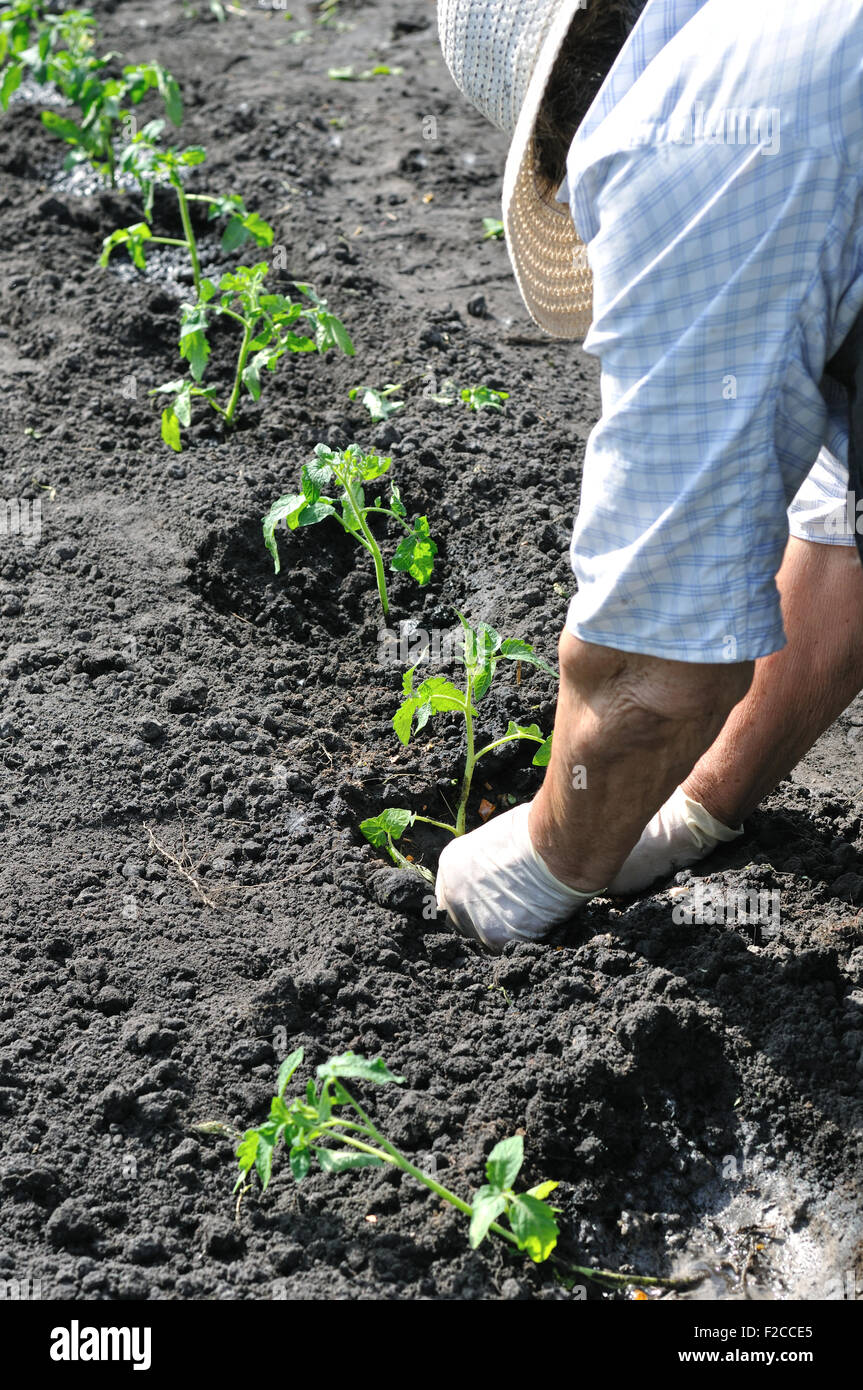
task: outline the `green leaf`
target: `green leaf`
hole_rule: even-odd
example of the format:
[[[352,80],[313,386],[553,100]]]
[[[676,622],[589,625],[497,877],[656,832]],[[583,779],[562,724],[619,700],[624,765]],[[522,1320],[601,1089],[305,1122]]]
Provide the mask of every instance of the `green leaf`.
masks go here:
[[[423,516],[415,520],[413,532],[403,537],[393,557],[390,567],[393,571],[401,571],[409,573],[420,586],[426,585],[432,575],[434,559],[438,548],[429,533],[429,526],[427,518]]]
[[[304,494],[309,502],[317,501],[324,489],[329,485],[333,478],[333,468],[327,455],[321,455],[316,452],[314,459],[309,463],[303,465],[301,472],[301,486]]]
[[[86,145],[85,133],[81,126],[69,119],[61,116],[58,112],[49,110],[41,113],[41,119],[47,128],[69,143],[76,145]]]
[[[481,385],[479,386],[466,388],[461,391],[461,398],[472,411],[479,411],[483,409],[490,409],[500,412],[503,408],[503,404],[509,397],[509,393],[495,390],[489,387]]]
[[[7,110],[11,97],[21,84],[24,74],[23,65],[19,63],[13,63],[4,70],[0,79],[0,106],[5,111]]]
[[[264,1191],[270,1182],[274,1152],[274,1145],[271,1139],[262,1129],[258,1131],[259,1141],[255,1156],[255,1166]]]
[[[542,735],[538,724],[522,725],[510,719],[507,728],[505,737],[518,737],[534,739],[538,741],[542,741]]]
[[[493,1148],[486,1162],[486,1172],[489,1184],[496,1190],[508,1189],[512,1188],[524,1161],[523,1138],[517,1135],[501,1141]]]
[[[530,1189],[526,1195],[534,1197],[541,1201],[545,1200],[552,1192],[560,1186],[559,1182],[552,1180],[548,1180]]]
[[[279,556],[278,542],[275,538],[275,530],[282,521],[290,531],[295,531],[299,522],[300,513],[307,504],[302,492],[293,492],[284,498],[280,498],[273,503],[263,521],[264,533],[264,544],[270,551],[277,575],[282,566]]]
[[[407,515],[407,511],[401,499],[400,492],[397,486],[391,483],[390,506],[397,516],[404,517]]]
[[[163,440],[174,452],[182,452],[180,423],[172,407],[168,406],[163,410],[161,420],[161,436]]]
[[[275,1121],[280,1128],[293,1122],[292,1116],[280,1094],[272,1098],[270,1107],[269,1120]]]
[[[481,665],[497,654],[501,646],[501,639],[499,633],[488,624],[480,621],[474,633],[474,651],[477,662]]]
[[[175,414],[181,426],[188,427],[191,422],[191,383],[183,382],[177,395],[172,405]]]
[[[328,1173],[337,1173],[349,1170],[373,1166],[383,1166],[385,1161],[374,1156],[360,1153],[338,1152],[321,1147],[314,1149],[322,1171]]]
[[[378,815],[361,822],[359,828],[364,837],[375,847],[386,847],[389,837],[399,839],[404,832],[414,822],[414,813],[400,808],[387,808]]]
[[[174,126],[178,127],[182,124],[183,114],[183,104],[181,90],[176,80],[157,65],[157,82],[158,90],[164,102],[167,115]]]
[[[245,1132],[236,1149],[236,1154],[240,1168],[244,1172],[248,1172],[254,1164],[259,1142],[259,1134],[257,1130],[253,1129]]]
[[[362,531],[356,508],[362,511],[365,505],[365,498],[364,491],[360,485],[353,484],[352,489],[354,500],[354,507],[348,500],[346,496],[342,499],[342,509],[341,520],[346,531],[352,534]]]
[[[146,270],[146,262],[144,252],[144,243],[152,237],[152,233],[146,222],[140,222],[123,228],[117,229],[107,237],[103,239],[102,250],[99,263],[102,268],[106,267],[113,250],[119,246],[125,245],[129,255],[136,267],[141,270]]]
[[[546,1204],[534,1196],[527,1194],[513,1197],[508,1208],[509,1223],[518,1242],[519,1249],[526,1250],[532,1260],[538,1264],[548,1258],[557,1243],[559,1229],[551,1211]]]
[[[444,677],[434,676],[424,680],[417,689],[417,694],[421,699],[429,701],[434,713],[457,710],[464,711],[465,707],[465,693]]]
[[[277,1096],[282,1099],[289,1081],[304,1059],[304,1049],[301,1047],[296,1049],[285,1058],[280,1066],[277,1078]]]
[[[401,388],[393,386],[388,386],[381,389],[370,387],[354,387],[349,392],[350,399],[356,399],[357,395],[362,391],[361,403],[368,411],[372,421],[376,423],[382,422],[404,407],[405,401],[393,401],[389,399],[390,392]]]
[[[411,733],[414,715],[422,702],[413,695],[402,703],[392,721],[393,727],[401,743],[406,746],[409,742]]]
[[[364,482],[374,481],[388,472],[392,463],[391,457],[374,454],[367,454],[360,457],[357,466]]]
[[[206,335],[207,325],[206,311],[203,305],[197,304],[193,306],[185,305],[182,312],[179,342],[180,355],[189,362],[193,377],[197,382],[202,379],[211,349]]]
[[[232,215],[223,230],[221,240],[221,249],[229,254],[238,248],[248,239],[242,218],[236,215]]]
[[[255,401],[259,400],[262,390],[260,378],[260,372],[265,368],[272,369],[281,353],[264,350],[256,353],[248,362],[242,373],[242,380],[250,394]]]
[[[431,701],[427,700],[418,703],[416,714],[416,728],[417,732],[421,731],[427,723],[433,712]]]
[[[338,347],[348,356],[355,356],[355,347],[345,327],[335,315],[324,309],[319,309],[315,315],[315,341],[319,352],[323,352],[331,348]]]
[[[379,1084],[404,1084],[406,1079],[391,1072],[382,1057],[371,1062],[361,1055],[348,1051],[317,1066],[317,1075],[322,1078],[358,1079]]]
[[[263,219],[258,213],[253,211],[243,219],[243,227],[247,234],[260,246],[271,246],[274,239],[274,232],[272,226]]]
[[[285,335],[283,340],[286,348],[292,352],[305,353],[317,351],[315,340],[303,335],[290,332]]]
[[[335,509],[327,499],[322,499],[317,502],[305,505],[298,514],[296,521],[296,526],[301,528],[318,523],[327,517],[336,514]]]
[[[553,735],[550,734],[544,741],[532,759],[532,765],[539,767],[543,767],[548,766],[551,757],[552,747],[552,739]]]
[[[312,1157],[309,1151],[306,1147],[295,1146],[290,1150],[289,1159],[292,1175],[297,1183],[301,1182],[307,1175],[311,1167]]]
[[[480,701],[487,692],[492,682],[496,665],[495,661],[487,661],[480,669],[473,682],[472,688],[474,697],[477,702]]]
[[[490,1226],[505,1210],[507,1201],[506,1196],[485,1185],[479,1189],[474,1198],[472,1205],[472,1213],[469,1230],[469,1243],[472,1249],[476,1249],[487,1236]]]
[[[501,643],[499,657],[511,660],[518,660],[534,666],[557,679],[559,674],[549,663],[534,653],[531,645],[519,639],[506,639]]]
[[[259,302],[261,307],[281,322],[292,322],[303,314],[302,306],[293,302],[279,293],[261,295]]]
[[[491,217],[487,217],[482,219],[483,233],[483,240],[492,239],[502,239],[504,236],[504,225],[502,220]]]

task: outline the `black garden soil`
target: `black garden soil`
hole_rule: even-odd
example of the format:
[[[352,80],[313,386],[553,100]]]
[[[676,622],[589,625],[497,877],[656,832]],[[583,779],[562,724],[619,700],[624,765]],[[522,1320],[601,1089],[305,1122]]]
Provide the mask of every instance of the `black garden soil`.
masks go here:
[[[38,92],[0,118],[2,495],[41,503],[42,536],[0,538],[3,990],[0,1005],[0,1280],[39,1280],[42,1296],[93,1299],[567,1299],[552,1273],[502,1249],[468,1250],[464,1219],[392,1172],[312,1176],[297,1189],[283,1163],[267,1193],[248,1192],[236,1215],[232,1145],[191,1128],[211,1119],[239,1128],[265,1117],[279,1058],[302,1043],[309,1067],[346,1048],[385,1058],[408,1084],[364,1095],[388,1135],[465,1196],[481,1182],[483,1160],[498,1138],[523,1132],[529,1179],[558,1178],[562,1257],[644,1275],[702,1274],[690,1297],[835,1298],[863,1283],[860,1219],[863,1099],[862,704],[851,709],[701,879],[781,894],[780,925],[676,924],[679,884],[629,902],[600,900],[550,944],[488,958],[423,916],[423,892],[359,836],[358,821],[390,804],[445,818],[463,755],[457,725],[441,717],[405,750],[391,730],[403,665],[390,658],[367,558],[334,524],[283,537],[280,577],[262,547],[260,518],[321,440],[384,450],[411,512],[428,513],[441,552],[428,588],[392,576],[393,621],[449,633],[456,607],[553,657],[572,584],[566,552],[586,437],[599,411],[597,366],[576,346],[547,341],[525,318],[501,242],[482,240],[482,217],[496,215],[506,142],[460,99],[443,68],[428,0],[339,6],[340,27],[252,7],[218,24],[205,6],[136,2],[94,5],[105,46],[133,61],[158,58],[179,78],[188,105],[181,141],[208,147],[194,187],[240,194],[276,228],[272,285],[310,280],[348,327],[358,352],[286,359],[228,438],[201,405],[181,456],[163,446],[150,389],[177,375],[176,308],[185,291],[180,259],[154,257],[146,276],[121,259],[99,271],[101,238],[139,215],[135,198],[62,173],[63,147],[40,125]],[[555,683],[537,672],[508,669],[481,708],[490,739],[517,716],[551,727]],[[484,763],[470,808],[528,797],[539,783],[528,755],[512,751]],[[347,393],[356,383],[406,382],[404,410],[379,427]],[[508,390],[503,415],[439,403],[451,383]],[[402,72],[337,83],[327,69],[384,62]],[[442,840],[433,830],[403,846],[432,869]],[[216,379],[228,383],[233,340],[218,335]],[[202,234],[206,264],[219,270],[218,242]]]

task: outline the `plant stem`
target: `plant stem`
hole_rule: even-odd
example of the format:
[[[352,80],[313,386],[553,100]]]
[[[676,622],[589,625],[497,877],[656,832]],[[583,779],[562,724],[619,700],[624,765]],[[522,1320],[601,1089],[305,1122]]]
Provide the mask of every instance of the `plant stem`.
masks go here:
[[[409,534],[413,534],[413,528],[404,517],[389,509],[381,507],[378,507],[367,509],[374,512],[375,515],[382,515],[394,518],[396,521],[400,523]]]
[[[444,823],[418,814],[414,814],[414,821],[430,824],[434,827],[451,832],[455,836],[457,833],[456,827],[448,823]]]
[[[244,328],[244,334],[240,349],[232,392],[224,412],[225,423],[231,425],[239,398],[242,382],[242,375],[245,367],[251,341],[252,325],[248,320],[243,320]]]
[[[377,587],[384,617],[389,617],[389,607],[382,555],[376,541],[365,520],[365,511],[358,505],[351,482],[344,474],[337,471],[336,475],[344,488],[349,507],[356,520],[359,529],[372,556],[374,563]]]
[[[457,1195],[411,1163],[399,1150],[382,1136],[369,1118],[351,1098],[351,1104],[366,1122],[360,1129],[368,1134],[381,1147],[377,1148],[340,1132],[337,1137],[339,1141],[401,1169],[465,1215],[472,1216],[472,1207]],[[648,1287],[686,1288],[698,1283],[700,1279],[683,1279],[630,1275],[603,1269],[598,1269],[571,1264],[552,1254],[549,1259],[557,1267],[568,1274],[577,1274],[596,1282],[604,1282],[615,1287],[636,1285]],[[518,1240],[512,1232],[495,1222],[489,1228],[518,1249]],[[352,1123],[337,1120],[336,1124]]]
[[[341,1141],[374,1155],[398,1167],[469,1218],[473,1213],[472,1207],[457,1195],[410,1162],[404,1155],[379,1132],[370,1118],[353,1098],[344,1086],[340,1083],[349,1102],[364,1123],[365,1132],[381,1147],[377,1151],[359,1141],[343,1134],[338,1136]],[[489,1228],[518,1249],[518,1242],[515,1235],[494,1221]]]
[[[376,1148],[345,1134],[338,1134],[339,1141],[397,1167],[427,1187],[437,1195],[458,1209],[462,1214],[472,1215],[472,1208],[455,1194],[411,1163],[378,1135],[373,1136],[382,1147]]]
[[[464,712],[466,724],[466,756],[464,777],[457,811],[455,835],[460,836],[465,833],[466,810],[476,759],[474,750],[475,746],[472,707],[472,694],[473,682],[472,675],[468,673],[467,680],[465,708]]]
[[[516,734],[503,737],[487,745],[475,754],[474,763],[478,762],[484,755],[505,744],[518,741],[525,740],[534,741],[541,744],[545,741],[543,738],[525,734]]]
[[[186,194],[180,179],[172,180],[177,194],[181,219],[191,262],[196,298],[200,296],[200,289],[201,273],[196,238],[192,227]]]

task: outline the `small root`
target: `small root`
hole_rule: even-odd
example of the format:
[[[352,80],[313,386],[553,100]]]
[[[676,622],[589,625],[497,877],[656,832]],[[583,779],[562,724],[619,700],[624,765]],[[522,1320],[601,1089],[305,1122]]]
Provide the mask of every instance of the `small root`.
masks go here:
[[[147,824],[146,828],[149,839],[149,848],[173,865],[177,873],[190,884],[204,905],[215,910],[218,904],[207,892],[197,872],[204,860],[204,856],[195,864],[187,851],[185,829],[182,830],[182,840],[180,854],[176,853],[167,847],[156,835],[152,827]]]

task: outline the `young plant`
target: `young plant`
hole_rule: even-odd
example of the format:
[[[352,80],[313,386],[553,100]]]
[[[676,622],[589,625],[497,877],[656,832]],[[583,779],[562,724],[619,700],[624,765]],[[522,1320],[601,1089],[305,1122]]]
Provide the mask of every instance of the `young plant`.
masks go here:
[[[222,276],[217,287],[208,277],[201,280],[198,301],[181,306],[180,355],[188,361],[190,376],[173,380],[153,389],[150,394],[172,394],[173,400],[162,410],[162,440],[178,453],[182,450],[181,429],[191,423],[192,400],[198,397],[205,399],[229,428],[233,423],[243,387],[255,402],[261,398],[263,370],[273,372],[286,352],[323,352],[336,346],[350,356],[355,350],[345,327],[308,284],[293,283],[310,304],[292,300],[279,293],[263,294],[263,283],[269,269],[265,261],[251,267],[241,266]],[[208,332],[213,315],[224,315],[241,325],[242,333],[231,391],[225,405],[218,403],[215,386],[201,385],[210,351]],[[302,320],[311,332],[297,331]]]
[[[39,0],[18,0],[14,5],[0,11],[0,106],[5,112],[13,95],[28,73],[39,86],[50,80],[51,62],[57,49],[66,49],[78,55],[85,54],[93,45],[94,22],[90,10],[70,9],[59,15],[45,13]]]
[[[157,62],[123,67],[121,78],[102,78],[101,71],[115,55],[77,60],[68,52],[59,52],[51,63],[49,76],[68,100],[80,109],[81,119],[75,122],[55,111],[42,112],[42,123],[73,147],[65,162],[66,168],[88,161],[99,174],[108,178],[113,187],[116,183],[117,161],[115,150],[115,140],[121,127],[128,126],[132,107],[138,104],[150,90],[156,90],[162,99],[169,119],[176,127],[182,123],[183,106],[179,85]]]
[[[482,220],[483,232],[483,240],[495,239],[496,240],[503,239],[504,235],[504,223],[499,219],[491,217],[487,217]]]
[[[399,66],[390,66],[384,63],[379,63],[368,69],[358,72],[351,66],[330,68],[327,73],[328,79],[340,81],[369,81],[380,76],[394,76],[401,75],[405,69]]]
[[[348,393],[351,400],[355,400],[361,396],[361,403],[368,411],[373,423],[383,422],[396,412],[404,407],[405,401],[393,401],[389,398],[404,389],[404,383],[388,384],[379,388],[368,386],[359,386],[351,388]]]
[[[299,1047],[281,1063],[267,1121],[242,1133],[216,1120],[192,1125],[195,1134],[227,1136],[236,1140],[239,1176],[234,1187],[239,1202],[250,1189],[253,1169],[264,1191],[270,1184],[277,1150],[286,1150],[292,1177],[299,1184],[310,1173],[316,1161],[322,1173],[335,1174],[359,1168],[389,1166],[402,1171],[469,1219],[469,1244],[476,1249],[491,1232],[538,1263],[550,1260],[561,1283],[570,1288],[576,1277],[588,1278],[602,1288],[622,1288],[632,1285],[683,1290],[696,1286],[705,1277],[667,1278],[592,1268],[564,1262],[554,1253],[559,1233],[555,1209],[546,1200],[560,1184],[549,1180],[518,1194],[514,1186],[523,1163],[523,1141],[520,1135],[502,1140],[493,1148],[486,1162],[486,1181],[468,1203],[411,1162],[380,1130],[344,1085],[344,1081],[404,1085],[405,1078],[393,1074],[381,1057],[373,1061],[349,1051],[318,1066],[302,1093],[287,1101],[287,1087],[304,1060],[304,1050]],[[500,1224],[500,1216],[509,1222],[509,1230]]]
[[[385,516],[395,520],[405,532],[390,563],[390,570],[408,573],[422,587],[431,577],[437,547],[430,535],[427,517],[419,515],[411,524],[397,487],[391,481],[389,507],[385,507],[379,495],[371,505],[366,502],[365,486],[382,477],[391,467],[391,458],[362,452],[355,443],[342,451],[331,449],[320,443],[315,448],[313,460],[301,468],[301,492],[278,498],[263,520],[264,542],[274,560],[276,573],[281,569],[275,529],[282,522],[291,530],[312,525],[331,517],[372,556],[378,592],[384,616],[390,614],[381,550],[369,526],[369,517]],[[325,489],[335,492],[335,496],[325,495]]]
[[[180,88],[173,77],[157,62],[123,66],[120,77],[106,76],[106,71],[119,55],[110,52],[98,57],[93,51],[95,32],[91,11],[75,9],[56,15],[43,13],[40,5],[23,2],[0,13],[0,105],[5,109],[27,71],[40,86],[52,82],[68,103],[79,108],[80,118],[76,121],[56,110],[43,111],[42,122],[72,147],[63,166],[68,169],[81,162],[89,162],[98,173],[116,184],[115,142],[121,126],[128,123],[134,108],[151,89],[158,91],[172,124],[180,126],[183,110]]]
[[[382,1058],[372,1061],[349,1051],[316,1067],[318,1082],[310,1077],[303,1093],[288,1103],[285,1099],[286,1088],[305,1057],[300,1047],[281,1064],[267,1122],[244,1133],[237,1148],[240,1175],[234,1189],[245,1188],[253,1167],[265,1191],[270,1182],[275,1154],[281,1144],[287,1151],[292,1176],[297,1184],[307,1176],[315,1161],[324,1173],[337,1173],[362,1167],[390,1165],[402,1171],[469,1218],[469,1244],[476,1249],[491,1231],[538,1263],[549,1258],[557,1242],[559,1230],[553,1211],[545,1200],[559,1184],[548,1181],[519,1194],[513,1188],[523,1162],[523,1139],[517,1135],[497,1143],[486,1162],[486,1181],[469,1204],[414,1164],[388,1140],[343,1084],[347,1079],[379,1085],[404,1084],[405,1078],[392,1073]],[[500,1224],[500,1217],[508,1220],[509,1230]]]
[[[467,804],[477,763],[490,752],[511,743],[526,741],[539,745],[532,760],[534,766],[546,766],[550,760],[552,735],[545,738],[536,724],[525,725],[509,721],[505,734],[477,749],[475,727],[476,707],[489,690],[500,660],[526,662],[557,678],[556,670],[534,653],[530,644],[518,639],[504,639],[486,623],[480,623],[474,630],[459,613],[464,634],[462,658],[466,680],[461,688],[439,676],[428,677],[414,688],[415,665],[404,673],[402,692],[405,697],[392,722],[401,743],[407,746],[414,732],[419,732],[433,716],[442,713],[459,713],[465,721],[466,755],[455,824],[438,821],[401,808],[388,808],[378,815],[361,822],[360,831],[376,847],[386,848],[394,862],[404,868],[406,861],[393,843],[415,822],[427,823],[457,836],[465,834]]]
[[[495,390],[483,385],[465,388],[460,392],[461,400],[467,404],[470,410],[477,411],[488,409],[500,412],[503,408],[503,404],[509,397],[509,393]]]
[[[196,298],[200,298],[202,281],[199,250],[190,214],[190,202],[207,204],[209,220],[227,219],[221,238],[222,249],[227,253],[235,251],[248,240],[253,240],[258,246],[269,247],[273,240],[273,228],[255,212],[249,213],[238,193],[224,196],[188,193],[183,183],[185,171],[206,161],[206,153],[202,147],[189,147],[182,151],[159,148],[156,143],[166,124],[162,119],[150,123],[134,135],[120,157],[119,168],[136,178],[142,193],[145,220],[116,230],[103,240],[100,264],[104,269],[114,250],[123,245],[136,267],[146,269],[146,249],[148,244],[184,247],[189,256]],[[155,235],[152,229],[152,216],[155,188],[160,185],[170,186],[175,193],[184,236],[176,238]]]

